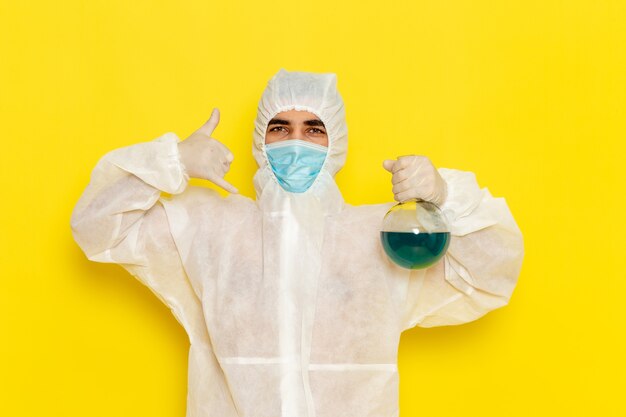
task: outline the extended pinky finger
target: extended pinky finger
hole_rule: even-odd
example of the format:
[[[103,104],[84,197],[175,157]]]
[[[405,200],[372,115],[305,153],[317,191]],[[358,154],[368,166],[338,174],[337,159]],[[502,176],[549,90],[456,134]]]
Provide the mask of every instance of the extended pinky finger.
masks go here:
[[[212,182],[227,191],[231,193],[236,194],[239,192],[237,188],[224,179],[218,176],[213,175],[208,178],[208,180]]]

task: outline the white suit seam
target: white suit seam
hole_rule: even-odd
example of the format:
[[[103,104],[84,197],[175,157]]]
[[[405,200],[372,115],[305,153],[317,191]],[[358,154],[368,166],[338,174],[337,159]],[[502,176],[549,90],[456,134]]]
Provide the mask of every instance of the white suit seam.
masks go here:
[[[365,370],[388,371],[397,371],[397,363],[309,363],[308,370],[328,370],[332,371],[353,370]],[[295,360],[283,357],[218,357],[218,361],[222,364],[235,365],[271,365],[289,363],[289,362],[298,363]]]

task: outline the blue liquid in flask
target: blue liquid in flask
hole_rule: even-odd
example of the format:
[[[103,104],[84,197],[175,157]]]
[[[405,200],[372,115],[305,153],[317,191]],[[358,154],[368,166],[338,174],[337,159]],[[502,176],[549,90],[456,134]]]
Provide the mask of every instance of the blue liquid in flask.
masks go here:
[[[423,233],[401,232],[381,232],[381,239],[384,250],[391,259],[393,261],[400,266],[409,269],[418,269],[430,266],[437,262],[443,255],[447,249],[450,241],[450,232]]]

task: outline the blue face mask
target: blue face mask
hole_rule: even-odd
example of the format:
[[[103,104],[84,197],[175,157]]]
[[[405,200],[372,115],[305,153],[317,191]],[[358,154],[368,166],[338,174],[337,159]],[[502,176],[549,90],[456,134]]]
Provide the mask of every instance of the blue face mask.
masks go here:
[[[296,139],[290,139],[265,145],[266,153],[271,167],[279,183],[285,191],[296,193],[301,193],[307,190],[311,186],[321,170],[327,154],[327,147]]]

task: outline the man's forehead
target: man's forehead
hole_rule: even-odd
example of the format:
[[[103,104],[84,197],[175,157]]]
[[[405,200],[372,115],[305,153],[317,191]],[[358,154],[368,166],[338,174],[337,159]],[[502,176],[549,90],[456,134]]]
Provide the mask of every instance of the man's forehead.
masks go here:
[[[277,114],[268,122],[268,126],[274,124],[291,124],[291,122],[303,122],[308,125],[313,125],[324,126],[320,119],[315,114],[305,111],[289,110],[291,111],[282,112]]]

